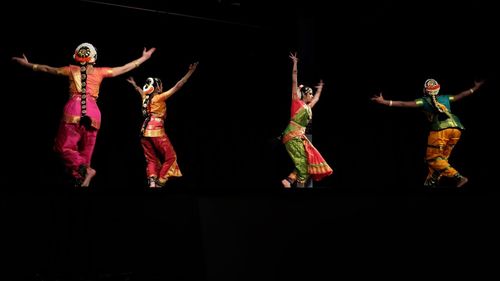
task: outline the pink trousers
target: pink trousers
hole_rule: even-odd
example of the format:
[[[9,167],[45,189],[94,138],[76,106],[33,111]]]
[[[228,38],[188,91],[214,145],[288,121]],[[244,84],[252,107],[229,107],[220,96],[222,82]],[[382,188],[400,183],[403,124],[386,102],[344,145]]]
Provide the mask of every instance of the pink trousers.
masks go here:
[[[54,148],[57,153],[60,154],[65,166],[76,179],[81,177],[78,170],[81,165],[90,166],[91,159],[94,149],[98,130],[94,128],[87,130],[83,125],[67,123],[61,122],[56,138]]]

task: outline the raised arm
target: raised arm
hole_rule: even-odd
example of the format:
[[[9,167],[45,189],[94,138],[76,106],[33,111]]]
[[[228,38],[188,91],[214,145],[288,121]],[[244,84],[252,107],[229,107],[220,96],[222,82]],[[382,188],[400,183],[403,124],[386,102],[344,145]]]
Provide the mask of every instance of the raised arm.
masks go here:
[[[130,83],[139,94],[143,95],[143,91],[136,83],[133,77],[129,77],[125,80]]]
[[[297,68],[298,60],[297,53],[290,53],[289,57],[291,58],[293,63],[292,76],[292,99],[299,99],[300,97],[299,93],[297,92],[298,90],[298,85],[297,72],[298,74]]]
[[[22,57],[12,57],[12,60],[17,63],[24,67],[32,69],[34,71],[44,72],[46,73],[58,75],[64,75],[68,76],[69,72],[63,70],[66,68],[62,67],[58,68],[46,65],[30,63],[24,53]]]
[[[199,62],[195,62],[195,63],[190,64],[188,71],[174,86],[165,92],[164,92],[160,94],[158,99],[161,100],[165,100],[167,99],[180,89],[187,81],[196,69]]]
[[[475,86],[458,94],[454,96],[452,100],[455,101],[457,101],[463,99],[463,98],[473,94],[475,92],[484,84],[485,80],[480,80],[482,81],[474,81]]]
[[[313,108],[315,104],[319,101],[322,91],[324,84],[323,80],[319,80],[321,81],[315,86],[316,89],[315,94],[313,98],[309,104],[307,104],[311,107],[309,108]]]
[[[401,107],[414,108],[419,107],[416,101],[399,101],[389,100],[385,100],[381,92],[379,95],[376,95],[371,98],[371,100],[375,102],[383,105],[397,107]]]
[[[150,58],[152,54],[156,49],[152,48],[148,50],[144,47],[143,53],[141,57],[120,67],[115,67],[111,69],[112,73],[112,77],[115,77],[121,75],[141,66],[139,65],[141,64]]]

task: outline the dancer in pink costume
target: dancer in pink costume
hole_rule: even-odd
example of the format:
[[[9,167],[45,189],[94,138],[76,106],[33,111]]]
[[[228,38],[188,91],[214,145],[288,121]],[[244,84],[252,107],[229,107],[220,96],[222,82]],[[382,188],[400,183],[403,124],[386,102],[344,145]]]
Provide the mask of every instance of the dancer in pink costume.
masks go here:
[[[30,63],[25,55],[11,58],[17,63],[32,70],[57,75],[67,76],[69,80],[69,99],[64,107],[64,112],[56,138],[54,148],[61,157],[66,167],[74,179],[76,187],[88,187],[96,172],[90,165],[96,141],[96,137],[101,123],[101,116],[97,101],[100,86],[104,78],[114,77],[131,71],[150,58],[156,48],[144,49],[141,57],[122,66],[116,67],[94,67],[97,57],[96,47],[89,43],[82,43],[76,49],[73,56],[77,64],[60,67],[54,67],[46,65]]]

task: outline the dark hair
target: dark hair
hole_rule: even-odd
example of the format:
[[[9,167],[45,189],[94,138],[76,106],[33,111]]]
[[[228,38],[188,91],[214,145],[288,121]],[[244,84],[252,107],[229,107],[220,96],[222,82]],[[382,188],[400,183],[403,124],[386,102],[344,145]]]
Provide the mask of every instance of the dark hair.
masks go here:
[[[314,90],[313,92],[312,88],[305,86],[304,86],[300,88],[300,98],[303,99],[304,95],[308,93],[309,92],[314,95]]]
[[[145,90],[147,86],[148,89],[150,85],[151,86],[154,88],[154,91],[158,91],[159,88],[162,84],[161,80],[158,78],[154,78],[151,77],[147,78],[144,86],[143,89],[144,90]]]
[[[158,89],[162,84],[161,80],[158,78],[154,78],[154,83],[153,85],[155,89]]]

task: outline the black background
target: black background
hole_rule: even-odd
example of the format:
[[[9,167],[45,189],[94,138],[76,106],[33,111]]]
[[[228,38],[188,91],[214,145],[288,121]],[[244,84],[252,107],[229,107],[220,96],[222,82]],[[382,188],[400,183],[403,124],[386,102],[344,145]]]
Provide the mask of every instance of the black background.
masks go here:
[[[67,99],[65,78],[30,72],[11,63],[8,58],[25,53],[31,62],[60,66],[69,65],[74,47],[83,42],[92,42],[98,50],[98,66],[119,66],[139,57],[143,47],[158,49],[150,61],[128,74],[104,81],[99,100],[103,118],[93,159],[98,175],[93,183],[101,189],[142,189],[144,178],[144,161],[138,135],[141,123],[140,100],[125,79],[130,74],[141,84],[149,76],[161,77],[167,87],[173,85],[185,72],[189,63],[200,61],[199,68],[187,85],[168,102],[167,132],[178,154],[178,162],[185,176],[175,182],[195,189],[215,187],[279,187],[279,182],[293,168],[283,146],[273,141],[288,123],[291,85],[291,62],[287,54],[297,50],[299,57],[299,83],[313,86],[322,78],[326,84],[324,94],[314,112],[314,143],[335,170],[335,175],[318,184],[329,187],[362,186],[369,189],[386,189],[393,185],[421,182],[427,173],[422,161],[425,150],[427,127],[423,114],[417,110],[384,108],[371,103],[369,98],[382,91],[387,99],[410,100],[420,97],[423,80],[432,77],[441,82],[443,94],[455,94],[473,86],[474,79],[489,79],[479,94],[453,105],[453,112],[459,116],[467,129],[453,156],[453,165],[474,181],[485,181],[493,171],[491,165],[476,165],[488,161],[498,151],[494,146],[485,145],[484,132],[490,132],[495,123],[498,54],[494,34],[496,19],[492,8],[485,3],[439,4],[429,1],[401,4],[390,1],[379,1],[370,4],[356,3],[335,4],[330,7],[315,2],[281,5],[258,1],[241,2],[238,7],[225,1],[204,3],[177,1],[167,3],[118,1],[113,5],[96,2],[78,1],[51,9],[41,4],[32,4],[11,9],[18,16],[5,23],[6,84],[9,94],[5,106],[9,130],[7,143],[16,148],[9,156],[10,176],[24,177],[25,171],[16,167],[30,164],[30,182],[35,185],[53,185],[61,175],[53,171],[58,162],[51,150],[64,103]]]
[[[324,3],[320,1],[294,1],[286,3],[263,1],[130,1],[101,2],[75,1],[64,4],[14,2],[2,8],[2,102],[3,135],[2,208],[5,217],[6,275],[12,279],[40,278],[210,280],[281,280],[296,276],[312,279],[323,274],[334,277],[342,273],[392,275],[394,268],[425,274],[431,265],[446,273],[444,262],[455,272],[476,268],[464,252],[473,252],[474,258],[497,246],[493,224],[497,217],[496,162],[499,152],[496,144],[498,77],[497,9],[487,1],[448,4],[431,1],[385,1]],[[92,162],[97,174],[88,192],[74,191],[65,186],[64,173],[52,146],[67,94],[66,78],[33,72],[12,63],[9,58],[25,54],[32,63],[62,66],[70,64],[74,48],[82,42],[91,42],[98,50],[97,66],[119,66],[140,57],[143,48],[157,47],[151,59],[132,72],[102,82],[99,100],[103,120]],[[456,94],[473,86],[476,79],[488,79],[479,92],[451,106],[467,129],[449,161],[470,180],[465,189],[426,190],[421,186],[427,172],[423,161],[427,134],[426,120],[418,109],[385,108],[371,102],[369,98],[382,91],[386,99],[413,100],[421,96],[423,82],[428,78],[439,80],[442,94]],[[299,82],[311,86],[323,79],[326,84],[320,101],[314,109],[313,142],[332,167],[335,173],[317,184],[314,190],[283,191],[279,183],[293,168],[284,148],[276,139],[289,121],[291,82],[291,50],[299,53]],[[161,77],[166,88],[176,83],[194,60],[201,64],[186,85],[167,102],[166,130],[177,153],[183,177],[171,181],[166,189],[156,192],[145,191],[145,165],[138,134],[141,124],[140,98],[125,80],[131,74],[140,84],[149,76]],[[390,258],[379,258],[385,252]]]

